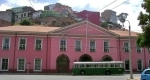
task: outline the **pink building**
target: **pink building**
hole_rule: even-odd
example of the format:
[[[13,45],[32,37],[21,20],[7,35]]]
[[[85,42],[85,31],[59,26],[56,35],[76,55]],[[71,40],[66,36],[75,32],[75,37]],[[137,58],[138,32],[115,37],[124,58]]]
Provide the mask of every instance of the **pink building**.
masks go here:
[[[107,30],[92,23],[90,22],[84,21],[79,23],[78,23],[68,26],[61,28],[57,27],[53,27],[31,26],[17,26],[1,27],[0,30],[0,42],[1,46],[0,53],[0,72],[35,72],[56,73],[64,73],[71,72],[72,67],[74,61],[106,61],[119,60],[124,61],[125,69],[127,72],[129,69],[129,60],[128,37],[128,31],[114,30]],[[136,47],[136,43],[135,41],[137,36],[135,32],[131,32],[132,38],[132,52],[133,70],[138,72],[140,68],[144,69],[145,68],[149,65],[150,65],[150,54],[148,49]]]
[[[82,18],[83,20],[87,20],[88,17],[88,21],[89,21],[97,25],[100,25],[100,13],[98,12],[96,12],[84,10],[80,12],[75,12],[75,14],[76,14],[78,18]]]

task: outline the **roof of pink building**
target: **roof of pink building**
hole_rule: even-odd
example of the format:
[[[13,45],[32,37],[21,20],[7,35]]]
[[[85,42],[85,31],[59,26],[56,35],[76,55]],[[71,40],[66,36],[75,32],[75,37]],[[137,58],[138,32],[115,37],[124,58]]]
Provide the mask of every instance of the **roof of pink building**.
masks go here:
[[[5,27],[1,27],[0,30],[1,31],[17,31],[30,32],[47,32],[55,30],[61,28],[59,27],[48,27],[44,26],[46,27],[42,26],[9,26]]]
[[[115,33],[121,36],[129,36],[129,31],[117,30],[110,30],[110,31]],[[131,31],[131,36],[136,36],[134,37],[139,36],[137,34],[139,33]]]

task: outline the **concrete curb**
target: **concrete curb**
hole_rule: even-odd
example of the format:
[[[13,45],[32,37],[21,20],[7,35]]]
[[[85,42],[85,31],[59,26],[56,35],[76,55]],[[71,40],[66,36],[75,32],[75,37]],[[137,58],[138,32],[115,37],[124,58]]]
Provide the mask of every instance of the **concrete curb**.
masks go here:
[[[140,77],[136,77],[133,79],[125,79],[128,80],[140,80]]]

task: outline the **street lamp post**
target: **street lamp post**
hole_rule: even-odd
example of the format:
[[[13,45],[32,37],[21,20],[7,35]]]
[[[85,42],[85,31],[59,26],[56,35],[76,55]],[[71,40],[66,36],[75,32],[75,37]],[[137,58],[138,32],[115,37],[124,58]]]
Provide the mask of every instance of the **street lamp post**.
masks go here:
[[[124,23],[126,20],[129,24],[129,59],[130,73],[130,79],[133,79],[133,75],[132,66],[132,58],[131,45],[131,29],[130,22],[127,20],[126,19],[128,15],[127,13],[121,13],[118,17],[119,21],[124,24]]]

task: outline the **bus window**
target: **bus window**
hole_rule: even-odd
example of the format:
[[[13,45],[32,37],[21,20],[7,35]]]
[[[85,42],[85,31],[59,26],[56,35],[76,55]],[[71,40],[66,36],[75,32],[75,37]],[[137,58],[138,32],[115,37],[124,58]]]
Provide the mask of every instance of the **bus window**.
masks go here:
[[[103,68],[103,64],[99,64],[99,67]]]
[[[115,67],[119,67],[119,64],[117,63],[116,62]]]
[[[111,67],[114,67],[114,64],[111,64]]]
[[[121,64],[120,62],[119,67],[121,67],[122,69],[123,66],[122,62]]]
[[[80,64],[80,68],[84,68],[84,64]]]
[[[90,68],[90,64],[86,64],[86,67],[89,68]]]
[[[105,64],[105,67],[108,67],[108,64]]]
[[[95,64],[95,68],[98,68],[98,64]]]

